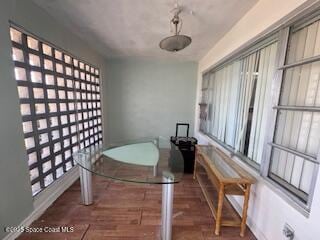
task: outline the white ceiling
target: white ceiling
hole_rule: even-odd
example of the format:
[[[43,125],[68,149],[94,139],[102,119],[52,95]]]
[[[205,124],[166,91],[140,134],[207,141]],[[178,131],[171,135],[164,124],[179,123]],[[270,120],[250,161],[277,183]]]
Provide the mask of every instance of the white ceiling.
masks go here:
[[[158,45],[161,39],[173,34],[170,31],[169,21],[172,17],[171,11],[175,4],[176,0],[32,0],[38,5],[80,37],[86,41],[102,54],[109,58],[126,57],[141,57],[168,58],[187,60],[198,60],[205,55],[208,51],[258,0],[180,0],[179,3],[184,10],[181,16],[183,23],[181,34],[192,36],[192,42],[190,46],[183,50],[177,53],[172,53],[161,50]]]

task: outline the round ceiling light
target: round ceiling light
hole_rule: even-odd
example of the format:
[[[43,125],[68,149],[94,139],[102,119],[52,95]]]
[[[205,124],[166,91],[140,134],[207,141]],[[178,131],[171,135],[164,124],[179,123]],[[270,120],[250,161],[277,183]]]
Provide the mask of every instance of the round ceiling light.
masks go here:
[[[181,14],[181,9],[177,7],[177,8],[174,9],[175,13],[174,16],[170,22],[170,25],[174,25],[174,27],[175,35],[167,37],[160,41],[159,45],[161,49],[166,50],[172,52],[176,52],[181,50],[185,48],[190,45],[192,41],[191,37],[185,35],[181,35],[179,34],[181,30],[182,26],[182,21],[179,16],[180,12]],[[178,24],[179,26],[179,31],[178,28]]]

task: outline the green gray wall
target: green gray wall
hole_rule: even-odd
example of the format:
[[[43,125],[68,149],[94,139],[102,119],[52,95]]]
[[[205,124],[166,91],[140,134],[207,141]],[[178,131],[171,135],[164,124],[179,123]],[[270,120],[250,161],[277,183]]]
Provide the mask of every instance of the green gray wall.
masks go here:
[[[11,44],[9,34],[9,20],[13,21],[28,30],[79,57],[99,67],[103,76],[105,60],[77,37],[71,34],[70,31],[62,27],[42,10],[36,6],[29,0],[1,0],[0,9],[0,113],[0,240],[6,235],[3,230],[3,226],[15,226],[21,223],[33,210],[33,200],[32,196],[27,163],[27,158],[24,146],[23,136],[16,83],[14,79],[13,68],[13,63],[11,57]]]
[[[196,84],[197,64],[193,62],[176,62],[157,60],[118,60],[107,60],[107,74],[108,84],[106,87],[107,95],[104,104],[106,108],[105,122],[107,120],[107,134],[105,131],[105,139],[111,142],[127,139],[132,139],[151,136],[163,136],[167,137],[175,134],[175,122],[189,122],[191,125],[190,134],[193,134],[195,94]]]

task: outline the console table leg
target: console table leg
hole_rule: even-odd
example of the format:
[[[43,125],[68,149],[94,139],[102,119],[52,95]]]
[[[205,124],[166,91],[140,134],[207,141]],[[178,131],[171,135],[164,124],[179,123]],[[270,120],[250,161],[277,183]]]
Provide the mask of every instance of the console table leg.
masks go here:
[[[243,207],[242,216],[241,225],[240,236],[243,237],[245,233],[246,225],[247,214],[249,199],[250,193],[250,189],[251,185],[249,183],[247,186],[246,184],[246,189],[245,191]]]
[[[164,240],[171,240],[172,238],[172,224],[173,204],[173,198],[174,188],[173,179],[169,177],[163,176],[163,178],[164,182],[168,182],[168,184],[162,184],[162,210],[161,217],[162,215],[161,230],[161,239]]]
[[[82,203],[85,205],[89,205],[93,203],[92,183],[92,173],[84,168],[79,166],[80,176],[81,191],[81,195]]]
[[[222,211],[224,196],[224,186],[222,183],[219,189],[218,204],[217,210],[216,225],[215,230],[215,234],[218,235],[220,234],[221,222],[222,215]]]

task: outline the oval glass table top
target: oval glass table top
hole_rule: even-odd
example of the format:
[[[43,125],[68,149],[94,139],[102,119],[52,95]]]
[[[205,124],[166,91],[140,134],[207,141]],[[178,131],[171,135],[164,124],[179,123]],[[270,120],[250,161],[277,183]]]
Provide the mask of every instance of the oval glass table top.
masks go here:
[[[79,166],[93,173],[104,177],[122,181],[140,183],[160,184],[177,183],[181,180],[184,170],[184,162],[182,154],[178,148],[168,139],[160,137],[156,138],[147,138],[131,141],[127,141],[115,144],[106,147],[101,145],[83,149],[72,155]]]

